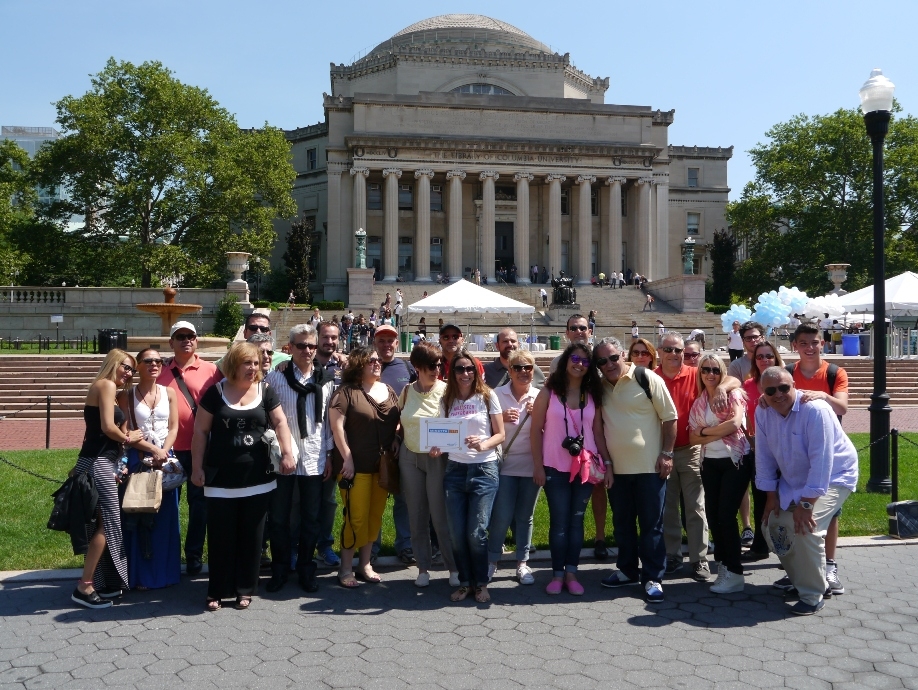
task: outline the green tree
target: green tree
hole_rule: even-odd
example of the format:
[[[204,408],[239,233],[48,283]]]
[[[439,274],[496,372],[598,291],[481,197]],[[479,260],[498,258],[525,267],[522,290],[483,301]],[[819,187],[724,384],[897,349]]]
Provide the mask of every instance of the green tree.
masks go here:
[[[36,159],[42,184],[66,184],[70,198],[51,211],[61,217],[74,213],[85,215],[85,227],[74,240],[108,249],[113,240],[125,246],[129,265],[141,274],[143,287],[152,285],[152,276],[183,273],[185,285],[208,285],[223,276],[226,251],[244,251],[267,257],[276,239],[271,220],[292,217],[297,210],[290,193],[295,174],[289,160],[289,145],[281,131],[266,125],[260,130],[240,130],[234,118],[203,89],[181,83],[160,62],[146,62],[140,65],[110,59],[103,70],[91,78],[92,89],[81,97],[66,96],[57,103],[57,121],[64,135],[41,150]],[[124,255],[101,252],[109,272],[123,270]]]
[[[11,140],[0,140],[0,283],[16,279],[21,283],[30,257],[18,247],[13,236],[16,230],[34,221],[34,208],[37,201],[37,192],[30,175],[31,163],[27,152]]]
[[[712,275],[711,302],[722,305],[730,303],[733,291],[733,280],[736,268],[736,252],[738,244],[734,235],[729,231],[722,229],[713,233],[713,239],[711,251],[712,269]]]
[[[768,130],[768,140],[749,151],[756,170],[755,180],[746,185],[740,200],[727,205],[726,216],[738,240],[745,245],[745,257],[738,267],[733,291],[750,297],[785,284],[819,295],[832,288],[824,265],[831,263],[851,263],[845,288],[851,291],[872,283],[873,242],[872,219],[872,149],[861,115],[857,109],[841,109],[832,114],[812,116],[799,115]],[[886,260],[889,275],[914,268],[918,260],[918,233],[914,224],[918,218],[918,119],[907,116],[893,118],[886,144],[885,164]]]
[[[287,235],[287,249],[284,255],[285,268],[290,286],[298,303],[309,303],[311,299],[309,285],[312,274],[310,262],[312,235],[315,230],[315,218],[304,216],[292,223]]]
[[[229,338],[234,338],[243,322],[243,313],[242,308],[238,303],[235,294],[226,294],[219,303],[215,312],[214,332],[217,336]]]

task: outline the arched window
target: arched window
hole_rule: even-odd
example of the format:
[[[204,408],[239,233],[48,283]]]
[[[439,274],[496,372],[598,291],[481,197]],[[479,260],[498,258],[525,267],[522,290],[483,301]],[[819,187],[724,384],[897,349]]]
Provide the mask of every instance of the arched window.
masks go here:
[[[449,93],[479,94],[486,95],[515,95],[510,91],[499,86],[485,83],[475,83],[473,84],[468,84],[452,89]]]

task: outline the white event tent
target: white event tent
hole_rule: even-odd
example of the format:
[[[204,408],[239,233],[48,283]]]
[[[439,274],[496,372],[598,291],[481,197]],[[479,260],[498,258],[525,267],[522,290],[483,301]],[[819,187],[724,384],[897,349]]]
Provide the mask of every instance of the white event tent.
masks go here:
[[[466,312],[479,313],[532,314],[535,310],[533,306],[506,297],[498,293],[476,285],[463,278],[441,290],[408,306],[408,313],[424,313],[428,314]]]
[[[887,316],[907,316],[918,315],[918,274],[911,272],[906,272],[885,281],[885,308]],[[874,312],[874,286],[869,286],[842,296],[839,301],[849,313]]]

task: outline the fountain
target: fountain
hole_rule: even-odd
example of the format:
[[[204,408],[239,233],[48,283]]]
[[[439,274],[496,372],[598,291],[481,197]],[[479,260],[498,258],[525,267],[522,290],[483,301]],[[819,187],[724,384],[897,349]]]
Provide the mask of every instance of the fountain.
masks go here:
[[[161,321],[161,335],[168,338],[172,324],[179,320],[180,315],[198,312],[202,310],[202,305],[192,304],[176,303],[175,298],[177,294],[176,288],[170,285],[163,289],[164,299],[166,301],[159,303],[143,303],[135,305],[138,310],[159,314]]]

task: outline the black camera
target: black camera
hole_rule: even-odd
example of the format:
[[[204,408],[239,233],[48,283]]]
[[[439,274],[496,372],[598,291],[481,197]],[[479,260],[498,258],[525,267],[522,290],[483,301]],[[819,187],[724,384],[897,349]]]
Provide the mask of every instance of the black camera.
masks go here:
[[[571,456],[576,456],[580,454],[583,449],[584,439],[582,434],[576,437],[568,436],[562,441],[561,446],[568,451]]]
[[[347,491],[353,488],[354,484],[353,478],[349,479],[343,478],[338,482],[338,486],[340,490]]]

